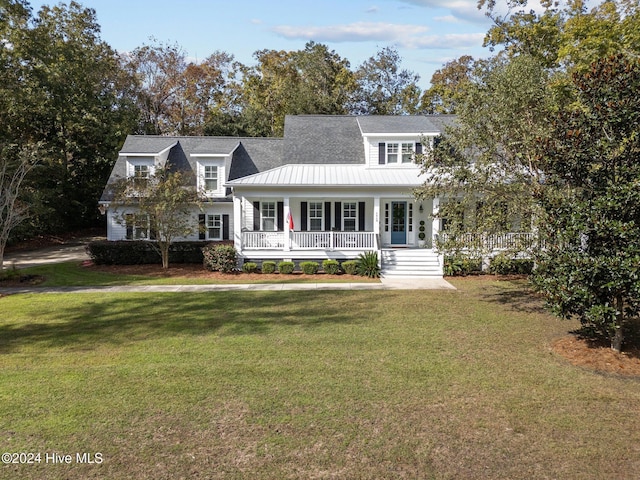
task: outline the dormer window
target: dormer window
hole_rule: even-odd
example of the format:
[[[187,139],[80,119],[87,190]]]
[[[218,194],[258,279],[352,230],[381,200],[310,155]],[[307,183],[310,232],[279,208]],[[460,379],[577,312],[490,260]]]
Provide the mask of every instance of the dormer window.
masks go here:
[[[404,142],[399,141],[395,142],[379,143],[379,157],[378,162],[380,165],[389,164],[410,164],[414,162],[415,155],[422,153],[422,146],[420,143],[412,142]]]
[[[205,190],[208,192],[214,192],[218,190],[218,167],[211,165],[205,165],[204,170],[203,177]]]
[[[198,188],[201,193],[207,197],[214,197],[224,195],[224,189],[222,185],[225,177],[224,171],[225,171],[223,159],[212,159],[205,158],[201,159],[198,159],[197,167],[198,177]]]
[[[134,165],[134,185],[142,187],[146,187],[147,183],[150,178],[150,170],[149,165],[142,164],[140,165]]]

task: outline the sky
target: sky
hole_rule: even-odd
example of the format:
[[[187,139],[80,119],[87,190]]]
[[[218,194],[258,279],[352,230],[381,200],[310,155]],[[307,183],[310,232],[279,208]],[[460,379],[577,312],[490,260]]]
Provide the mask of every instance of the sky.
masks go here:
[[[254,64],[253,53],[259,50],[301,50],[309,40],[324,44],[349,61],[353,70],[384,47],[394,46],[402,58],[402,67],[420,75],[420,87],[428,88],[432,74],[445,63],[464,55],[482,58],[490,55],[488,49],[482,47],[483,38],[490,26],[490,21],[476,6],[477,0],[77,0],[81,5],[94,9],[101,29],[101,38],[119,52],[126,52],[152,42],[151,37],[162,43],[179,44],[191,60],[202,60],[216,51],[225,51],[247,66]],[[34,13],[43,5],[52,5],[59,2],[30,0]]]

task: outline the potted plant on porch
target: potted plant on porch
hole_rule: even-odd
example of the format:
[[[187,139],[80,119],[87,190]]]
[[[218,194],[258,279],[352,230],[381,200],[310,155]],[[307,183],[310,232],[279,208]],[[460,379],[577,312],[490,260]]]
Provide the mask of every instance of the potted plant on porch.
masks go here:
[[[418,243],[419,247],[423,248],[426,246],[425,221],[421,219],[419,226],[419,233],[418,235],[419,241]]]

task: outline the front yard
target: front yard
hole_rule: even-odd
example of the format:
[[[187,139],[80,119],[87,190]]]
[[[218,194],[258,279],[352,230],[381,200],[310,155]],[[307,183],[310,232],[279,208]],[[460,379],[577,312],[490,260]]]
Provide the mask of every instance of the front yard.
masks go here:
[[[29,465],[11,464],[0,466],[0,478],[43,479],[127,478],[146,479],[207,478],[495,478],[635,478],[640,468],[640,383],[637,379],[596,373],[570,364],[551,350],[552,343],[578,325],[548,316],[519,282],[480,279],[454,282],[459,291],[355,291],[228,292],[189,294],[31,294],[0,297],[0,432],[3,452],[41,452],[41,463]],[[78,464],[75,453],[100,453],[101,463]],[[45,462],[45,453],[74,456],[72,464]]]

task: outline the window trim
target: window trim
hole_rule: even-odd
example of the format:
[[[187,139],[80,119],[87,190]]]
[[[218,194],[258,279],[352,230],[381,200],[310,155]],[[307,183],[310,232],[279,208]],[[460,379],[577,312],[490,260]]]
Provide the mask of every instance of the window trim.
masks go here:
[[[323,202],[318,201],[308,202],[308,231],[323,231],[324,227],[324,219],[325,207]],[[315,229],[313,223],[314,221],[319,223]],[[311,214],[315,212],[315,215]]]
[[[278,227],[277,208],[277,201],[264,201],[260,203],[260,223],[261,231],[277,231]],[[265,220],[269,220],[273,218],[273,229],[266,230],[265,226]],[[265,215],[265,210],[268,210],[267,213],[271,213],[271,207],[273,210],[273,216],[269,216]]]
[[[223,214],[206,214],[205,218],[205,222],[206,240],[215,240],[219,241],[223,239]],[[211,235],[211,231],[216,229],[220,230],[219,231],[219,236]],[[217,225],[215,224],[217,220]]]
[[[352,202],[342,202],[342,220],[341,218],[342,226],[342,231],[358,231],[359,220],[358,215],[359,210],[357,201]],[[347,219],[349,221],[353,220],[354,223],[353,230],[347,230],[346,224]],[[347,212],[355,214],[352,216],[346,216]],[[347,206],[353,206],[353,213],[351,208],[347,209]]]

